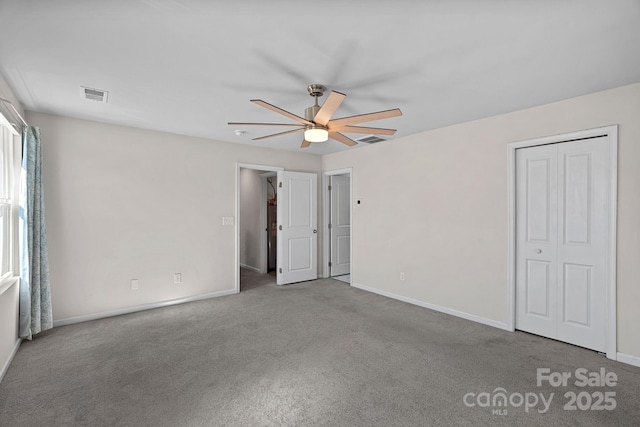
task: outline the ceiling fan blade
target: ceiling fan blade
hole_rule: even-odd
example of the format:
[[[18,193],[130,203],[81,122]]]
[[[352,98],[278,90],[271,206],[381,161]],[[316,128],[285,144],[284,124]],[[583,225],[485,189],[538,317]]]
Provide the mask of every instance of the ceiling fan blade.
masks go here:
[[[280,123],[269,123],[237,122],[228,122],[228,125],[247,126],[290,126],[303,127],[306,126],[302,124]]]
[[[255,138],[252,139],[254,140],[260,140],[277,136],[279,136],[293,133],[302,132],[306,129],[303,128],[298,128],[300,129],[295,129],[278,133],[264,136]]]
[[[287,111],[266,102],[261,100],[250,100],[254,103],[275,112],[290,118],[300,123],[307,125],[311,125],[313,123],[305,119]]]
[[[357,145],[357,142],[338,132],[329,132],[329,137],[342,143],[349,146],[353,146]]]
[[[352,124],[362,123],[362,122],[378,120],[393,117],[400,116],[403,114],[399,108],[394,109],[388,110],[365,114],[353,116],[331,120],[329,124],[331,127],[335,127]]]
[[[350,126],[341,126],[337,127],[331,126],[330,129],[332,131],[337,131],[349,133],[358,133],[388,135],[392,135],[396,133],[396,129],[381,128],[370,127]]]
[[[305,139],[304,139],[301,145],[301,148],[306,148],[310,146],[311,144],[311,142]]]
[[[331,117],[339,107],[347,95],[336,91],[332,91],[327,98],[314,118],[314,122],[321,125],[326,125],[330,121]]]

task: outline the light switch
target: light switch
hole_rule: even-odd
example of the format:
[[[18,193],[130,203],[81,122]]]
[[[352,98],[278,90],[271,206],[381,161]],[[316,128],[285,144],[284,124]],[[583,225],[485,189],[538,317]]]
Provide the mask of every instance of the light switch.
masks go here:
[[[226,226],[230,226],[234,224],[234,218],[232,217],[223,217],[222,220],[222,225]]]

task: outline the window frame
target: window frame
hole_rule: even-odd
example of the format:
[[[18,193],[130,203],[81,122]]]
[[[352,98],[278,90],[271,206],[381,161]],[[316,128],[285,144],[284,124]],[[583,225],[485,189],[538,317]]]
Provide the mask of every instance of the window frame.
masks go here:
[[[0,112],[0,150],[2,150],[2,158],[0,162],[0,173],[2,177],[2,183],[0,183],[0,209],[4,208],[7,216],[3,220],[0,230],[0,295],[17,281],[18,264],[18,232],[17,228],[19,184],[21,141],[20,134]]]

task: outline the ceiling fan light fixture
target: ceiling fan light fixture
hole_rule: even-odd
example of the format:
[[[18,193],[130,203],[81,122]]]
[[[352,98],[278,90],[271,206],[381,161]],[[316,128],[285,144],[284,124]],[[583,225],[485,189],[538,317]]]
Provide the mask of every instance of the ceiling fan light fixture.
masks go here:
[[[306,141],[313,142],[324,142],[328,140],[328,130],[320,127],[310,127],[305,130],[304,135]]]
[[[332,90],[322,105],[318,105],[318,99],[326,89],[324,85],[314,84],[308,86],[308,92],[314,99],[314,105],[306,109],[304,118],[259,99],[254,99],[250,102],[294,120],[296,123],[287,124],[279,123],[256,123],[228,122],[229,125],[280,126],[292,126],[294,129],[254,138],[253,141],[296,133],[304,132],[304,139],[299,148],[306,148],[315,142],[324,142],[331,138],[336,141],[351,147],[358,145],[358,142],[340,132],[353,133],[367,133],[373,135],[393,135],[397,130],[391,129],[363,126],[352,126],[360,123],[400,116],[402,112],[398,108],[336,119],[331,119],[347,95],[343,93]]]

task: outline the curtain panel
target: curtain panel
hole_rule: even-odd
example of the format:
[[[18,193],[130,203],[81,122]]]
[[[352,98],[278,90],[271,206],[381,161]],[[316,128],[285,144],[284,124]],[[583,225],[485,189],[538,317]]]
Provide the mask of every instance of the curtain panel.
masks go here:
[[[23,145],[19,205],[19,237],[21,266],[20,283],[20,311],[19,334],[21,338],[31,339],[33,335],[53,327],[53,321],[49,277],[43,183],[42,170],[41,139],[39,127],[28,126],[23,129]]]

